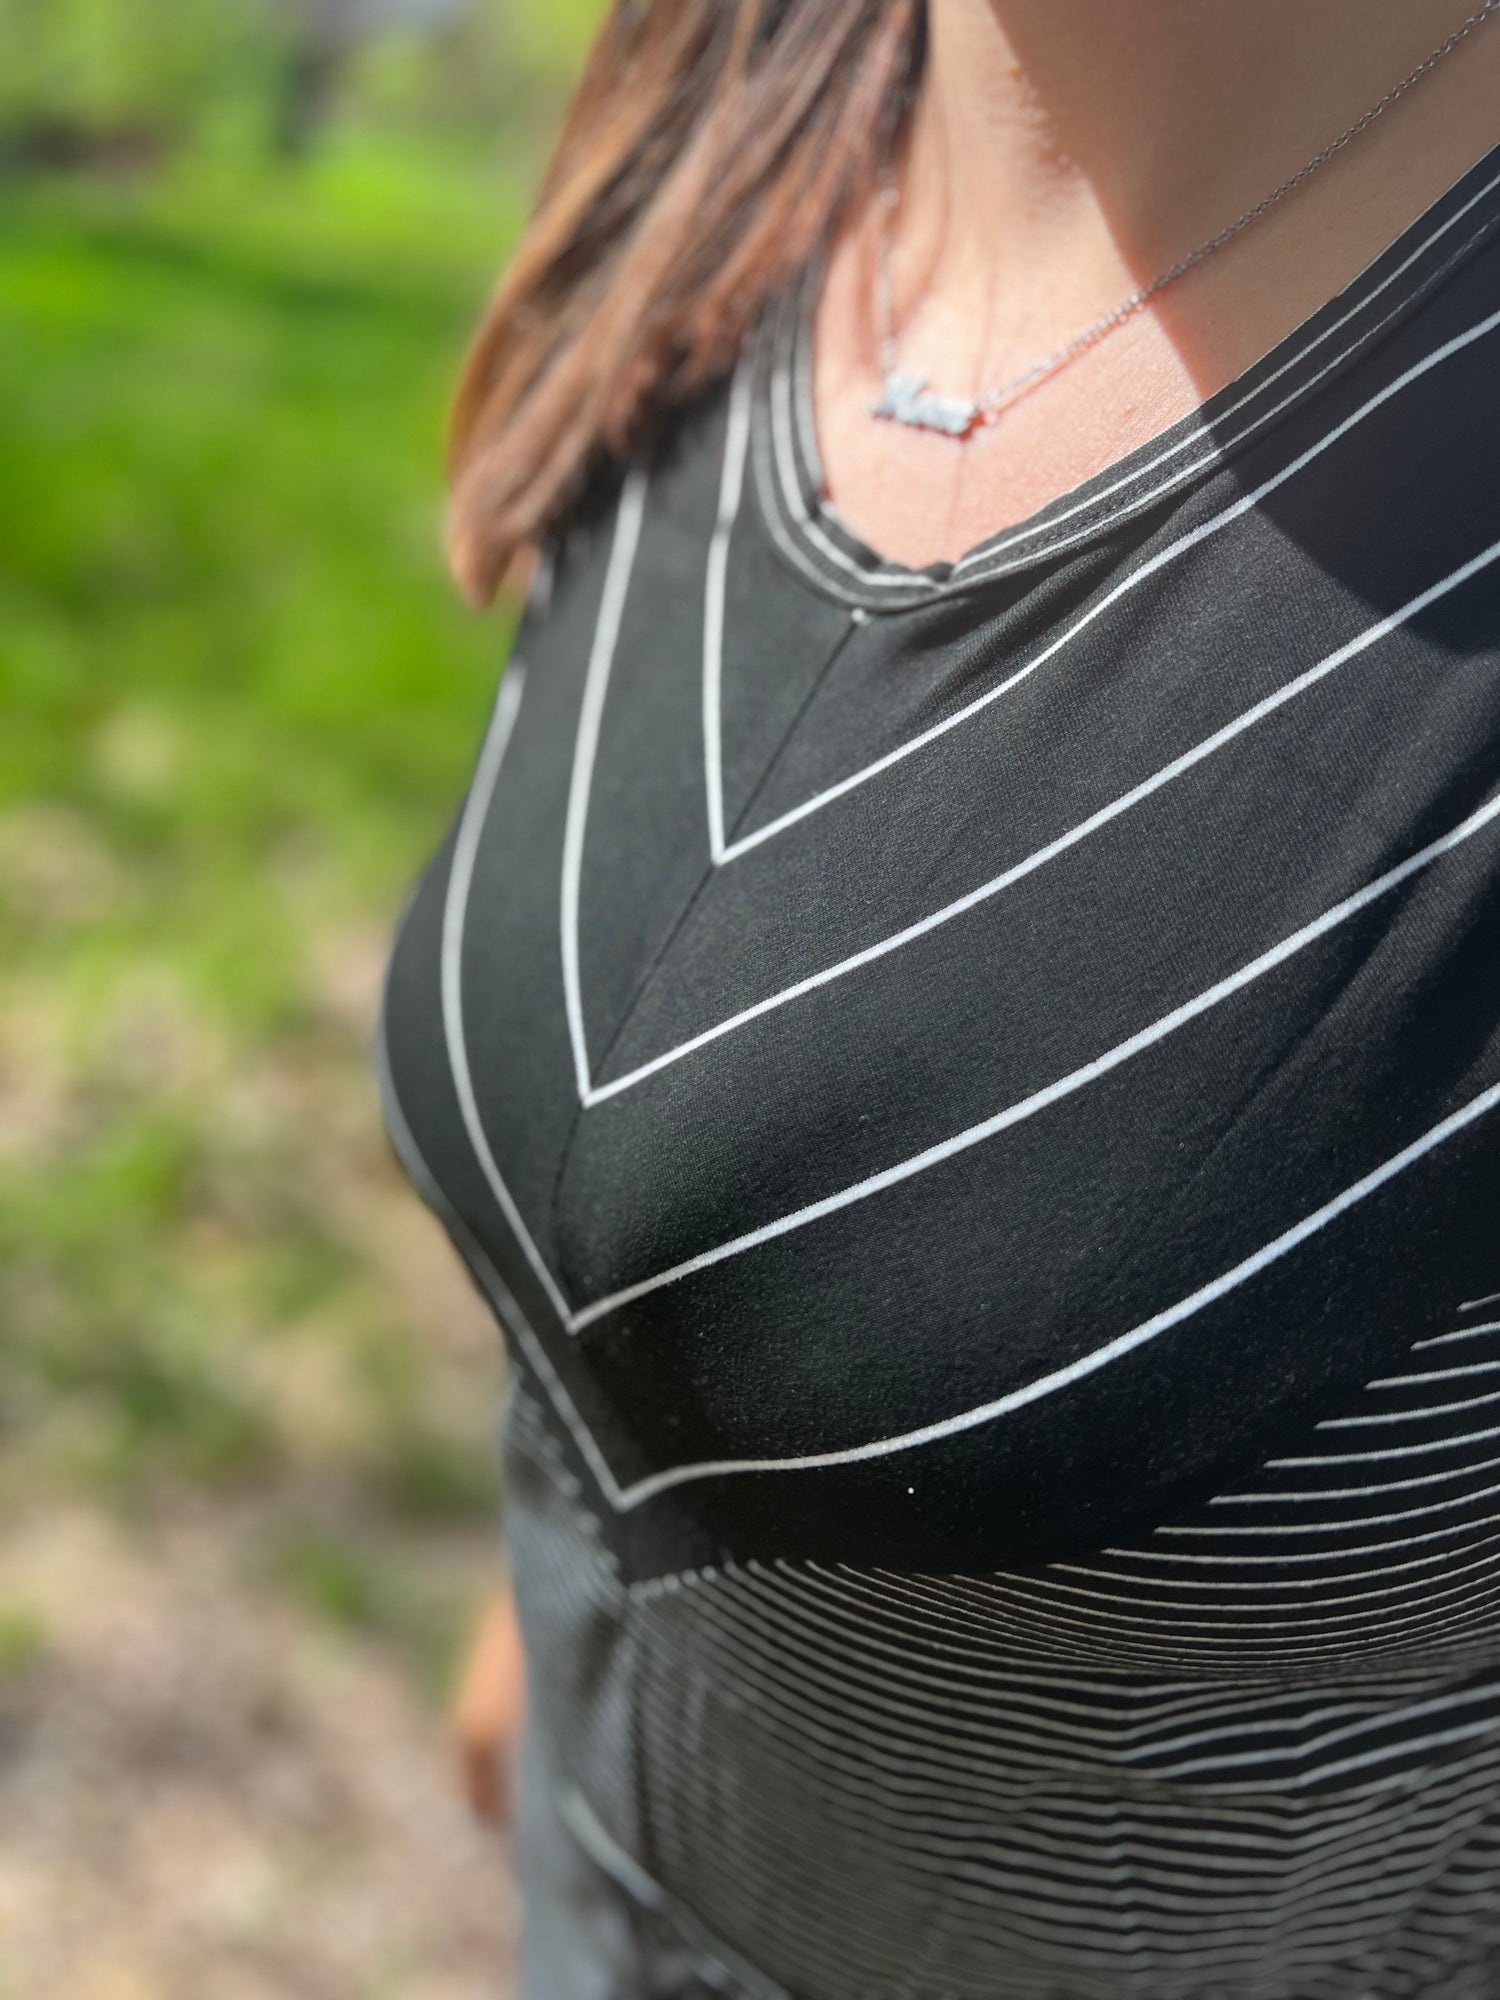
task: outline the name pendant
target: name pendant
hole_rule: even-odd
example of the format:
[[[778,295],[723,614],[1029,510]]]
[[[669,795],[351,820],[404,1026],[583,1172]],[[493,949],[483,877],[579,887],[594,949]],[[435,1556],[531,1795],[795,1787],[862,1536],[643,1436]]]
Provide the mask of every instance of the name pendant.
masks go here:
[[[886,373],[881,401],[869,406],[871,416],[917,429],[965,440],[980,425],[984,417],[980,404],[973,400],[937,395],[926,389],[927,378],[892,370]]]

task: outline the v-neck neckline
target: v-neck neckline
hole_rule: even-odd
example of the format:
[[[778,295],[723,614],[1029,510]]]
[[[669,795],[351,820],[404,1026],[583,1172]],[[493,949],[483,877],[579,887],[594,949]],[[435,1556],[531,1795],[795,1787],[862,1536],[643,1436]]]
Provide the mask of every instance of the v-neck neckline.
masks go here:
[[[774,302],[757,331],[749,359],[754,375],[751,447],[752,485],[773,544],[794,570],[828,594],[871,611],[897,611],[1001,577],[1081,545],[1214,469],[1327,381],[1402,317],[1500,224],[1500,145],[1494,146],[1405,228],[1344,287],[1223,387],[1167,427],[1021,519],[978,541],[957,560],[913,567],[885,556],[851,528],[830,499],[818,444],[812,393],[812,320],[823,272],[818,259]]]

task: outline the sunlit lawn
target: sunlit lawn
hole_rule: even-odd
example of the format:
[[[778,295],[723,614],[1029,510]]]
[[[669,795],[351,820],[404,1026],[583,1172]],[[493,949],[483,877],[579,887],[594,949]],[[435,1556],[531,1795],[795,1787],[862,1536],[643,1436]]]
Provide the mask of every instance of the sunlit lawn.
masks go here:
[[[222,1587],[322,1643],[360,1648],[429,1704],[443,1686],[468,1604],[480,1588],[498,1499],[489,1446],[498,1377],[489,1332],[388,1164],[364,1056],[385,938],[402,893],[458,797],[505,648],[504,622],[460,609],[436,557],[443,405],[464,334],[515,221],[515,192],[474,162],[366,151],[352,138],[299,171],[186,164],[134,190],[62,181],[0,188],[0,1498],[18,1532],[64,1515],[96,1519],[147,1564],[173,1534],[222,1539]],[[25,1704],[71,1644],[68,1612],[0,1558],[0,1699]]]
[[[6,1042],[4,1250],[13,1288],[5,1406],[24,1404],[27,1459],[53,1416],[110,1476],[238,1476],[286,1444],[245,1351],[340,1315],[369,1274],[301,1174],[335,1137],[299,1094],[350,1056],[381,928],[455,797],[505,644],[501,624],[459,610],[435,557],[442,406],[459,344],[510,220],[504,199],[482,215],[478,177],[442,179],[354,157],[306,173],[130,193],[56,184],[0,208],[0,630],[5,728],[0,734]],[[416,1421],[384,1315],[365,1297],[344,1336],[360,1345],[361,1393],[405,1427]]]

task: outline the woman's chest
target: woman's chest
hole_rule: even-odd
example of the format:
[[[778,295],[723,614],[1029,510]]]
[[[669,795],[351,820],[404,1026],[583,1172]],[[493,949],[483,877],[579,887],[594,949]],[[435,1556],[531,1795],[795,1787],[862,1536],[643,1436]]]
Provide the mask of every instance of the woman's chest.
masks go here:
[[[1342,591],[1266,591],[1288,556],[1274,523],[1250,522],[1228,564],[1202,556],[1057,578],[980,607],[953,601],[882,619],[791,590],[763,545],[719,532],[714,463],[659,496],[637,481],[524,639],[450,853],[428,879],[396,959],[392,1020],[430,1025],[413,1064],[434,1172],[516,1296],[641,1545],[972,1563],[1093,1544],[1173,1509],[1374,1374],[1467,1296],[1492,1289],[1497,1181],[1485,1093],[1497,1083],[1494,770],[1473,761],[1494,682],[1455,624],[1483,619],[1470,577],[1403,617]]]

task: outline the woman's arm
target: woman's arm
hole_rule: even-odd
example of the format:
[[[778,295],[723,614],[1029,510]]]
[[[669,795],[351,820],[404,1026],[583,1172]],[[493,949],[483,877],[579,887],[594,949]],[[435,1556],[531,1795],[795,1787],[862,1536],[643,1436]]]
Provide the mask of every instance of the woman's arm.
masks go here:
[[[507,1826],[513,1817],[515,1774],[525,1703],[525,1662],[512,1591],[507,1584],[491,1599],[478,1625],[460,1680],[452,1715],[452,1732],[463,1788],[476,1817],[495,1826]]]

